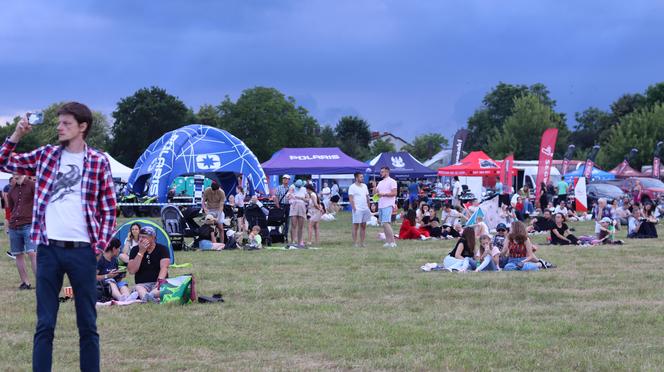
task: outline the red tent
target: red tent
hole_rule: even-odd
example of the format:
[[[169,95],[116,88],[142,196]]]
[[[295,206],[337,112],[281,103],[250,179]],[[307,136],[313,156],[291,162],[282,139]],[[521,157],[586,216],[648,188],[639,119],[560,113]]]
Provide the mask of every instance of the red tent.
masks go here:
[[[472,152],[458,163],[445,167],[438,168],[438,176],[499,176],[501,171],[501,161],[495,161],[482,151],[476,151]],[[513,168],[513,174],[516,174],[517,170]]]
[[[615,175],[620,178],[638,177],[642,177],[643,175],[642,173],[636,170],[630,166],[628,164],[623,166],[622,162],[616,166],[616,167],[609,171],[611,173]]]

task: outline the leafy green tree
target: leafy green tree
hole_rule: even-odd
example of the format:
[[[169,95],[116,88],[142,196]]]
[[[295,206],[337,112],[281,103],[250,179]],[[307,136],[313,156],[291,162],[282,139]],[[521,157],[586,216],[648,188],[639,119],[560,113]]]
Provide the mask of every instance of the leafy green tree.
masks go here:
[[[345,116],[340,119],[335,128],[335,133],[341,150],[350,156],[357,159],[366,159],[369,155],[369,143],[371,139],[371,134],[369,126],[365,120],[355,116]]]
[[[575,119],[577,123],[570,137],[571,143],[575,144],[579,153],[581,153],[591,148],[596,144],[600,143],[608,134],[610,129],[615,123],[614,118],[611,114],[594,107],[590,107],[581,113],[575,113]]]
[[[201,124],[218,127],[221,121],[216,106],[205,104],[201,106],[196,114],[194,122]]]
[[[651,108],[647,108],[641,109],[623,118],[620,125],[612,127],[606,140],[602,145],[597,157],[597,161],[600,166],[606,169],[610,169],[622,161],[625,155],[634,147],[640,150],[636,157],[630,164],[636,169],[640,169],[641,165],[647,165],[652,164],[652,153],[658,141],[664,140],[664,103],[657,103]]]
[[[527,95],[535,96],[544,105],[552,109],[556,106],[556,102],[549,97],[549,92],[545,85],[537,83],[530,86],[524,85],[515,85],[501,82],[484,97],[481,107],[475,111],[473,115],[468,119],[468,125],[469,135],[465,145],[465,149],[470,151],[480,149],[484,149],[492,141],[492,137],[496,129],[500,131],[506,120],[512,113],[514,106],[515,99]],[[561,113],[555,113],[559,118],[560,121],[565,122],[565,116]]]
[[[34,126],[32,132],[26,136],[22,138],[17,147],[17,152],[27,152],[44,145],[49,144],[59,144],[57,133],[58,117],[56,113],[63,103],[55,103],[50,105],[42,111],[44,115],[44,120],[42,124]],[[93,121],[91,129],[86,139],[86,143],[92,147],[108,152],[110,137],[109,139],[110,127],[107,119],[101,112],[93,111]],[[10,124],[3,127],[0,131],[0,136],[9,136],[13,133],[20,118],[16,116]]]
[[[334,129],[329,125],[325,125],[322,129],[320,133],[320,141],[322,147],[338,147],[338,141]]]
[[[644,95],[638,94],[625,94],[623,95],[610,105],[612,116],[612,120],[614,124],[619,122],[620,118],[621,118],[641,108],[645,107],[646,103],[646,99]]]
[[[274,88],[262,87],[255,87],[244,91],[237,101],[233,103],[228,96],[217,108],[220,118],[219,127],[225,129],[243,141],[250,148],[260,161],[268,160],[274,153],[284,147],[316,147],[320,145],[320,127],[316,120],[301,106],[297,106],[293,97],[285,97],[283,93]]]
[[[370,147],[369,153],[370,157],[374,157],[382,153],[387,152],[395,152],[396,150],[395,146],[391,142],[389,139],[383,139],[379,138],[379,139],[374,140]]]
[[[556,150],[559,157],[565,151],[569,136],[569,131],[559,115],[554,112],[551,107],[545,104],[535,95],[527,95],[515,99],[513,113],[506,119],[502,129],[493,128],[492,142],[487,146],[488,154],[497,159],[502,158],[512,152],[517,159],[524,159],[535,160],[539,158],[539,151],[541,135],[548,128],[559,128]]]
[[[646,91],[646,97],[645,102],[648,107],[653,107],[659,103],[664,103],[664,81],[656,84],[649,86]]]
[[[157,87],[143,88],[132,95],[121,99],[112,115],[115,120],[112,128],[111,153],[117,160],[132,167],[138,159],[150,144],[167,132],[174,130],[194,121],[194,116],[190,109],[178,98],[167,93],[164,89]]]
[[[407,151],[417,159],[422,162],[423,162],[431,158],[446,146],[448,145],[448,139],[437,133],[430,133],[418,136],[413,140],[412,144],[404,146],[401,150]]]

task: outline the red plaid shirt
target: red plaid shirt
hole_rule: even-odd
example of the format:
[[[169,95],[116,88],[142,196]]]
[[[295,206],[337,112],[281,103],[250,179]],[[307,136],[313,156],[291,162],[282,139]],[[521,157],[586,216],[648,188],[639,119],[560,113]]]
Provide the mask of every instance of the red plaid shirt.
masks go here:
[[[95,249],[98,245],[103,248],[110,241],[116,221],[116,204],[114,188],[109,162],[104,154],[85,145],[85,149],[83,173],[81,186],[84,209],[91,246]],[[35,194],[33,204],[31,239],[33,243],[47,245],[48,241],[45,226],[46,207],[48,203],[60,163],[62,146],[46,145],[26,154],[13,154],[16,144],[11,142],[7,139],[0,149],[0,170],[8,173],[32,176],[36,176]]]

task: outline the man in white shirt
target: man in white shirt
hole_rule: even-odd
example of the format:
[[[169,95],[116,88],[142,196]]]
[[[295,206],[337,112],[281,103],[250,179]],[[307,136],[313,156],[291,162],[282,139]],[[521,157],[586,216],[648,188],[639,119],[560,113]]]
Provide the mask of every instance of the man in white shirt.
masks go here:
[[[440,221],[441,225],[446,224],[452,226],[457,220],[461,218],[466,219],[466,218],[462,213],[457,210],[452,208],[450,204],[445,204],[442,212]]]
[[[388,167],[383,167],[381,170],[381,176],[384,178],[377,184],[376,191],[379,197],[378,207],[379,213],[379,221],[383,226],[386,242],[384,247],[389,248],[396,248],[397,246],[394,237],[394,235],[391,224],[392,214],[395,205],[397,193],[397,182],[389,176],[390,171]]]
[[[364,247],[364,243],[366,234],[366,223],[371,219],[371,215],[369,207],[369,194],[367,186],[363,182],[363,173],[355,173],[354,176],[355,181],[348,189],[349,200],[352,210],[352,221],[353,225],[352,234],[354,248],[359,246]],[[360,231],[358,243],[358,229]]]

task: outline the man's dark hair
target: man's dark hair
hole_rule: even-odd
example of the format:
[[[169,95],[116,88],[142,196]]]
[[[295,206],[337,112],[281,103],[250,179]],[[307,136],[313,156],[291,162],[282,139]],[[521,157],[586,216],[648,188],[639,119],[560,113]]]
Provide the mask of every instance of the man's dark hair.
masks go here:
[[[363,173],[359,172],[356,172],[355,174],[354,172],[354,178],[356,178]]]
[[[93,116],[91,111],[86,105],[76,102],[68,102],[59,109],[56,114],[58,115],[72,115],[80,126],[81,123],[88,123],[83,135],[85,139],[90,132],[93,122]]]
[[[381,170],[387,170],[389,173],[390,169],[390,168],[386,166],[381,167]]]

